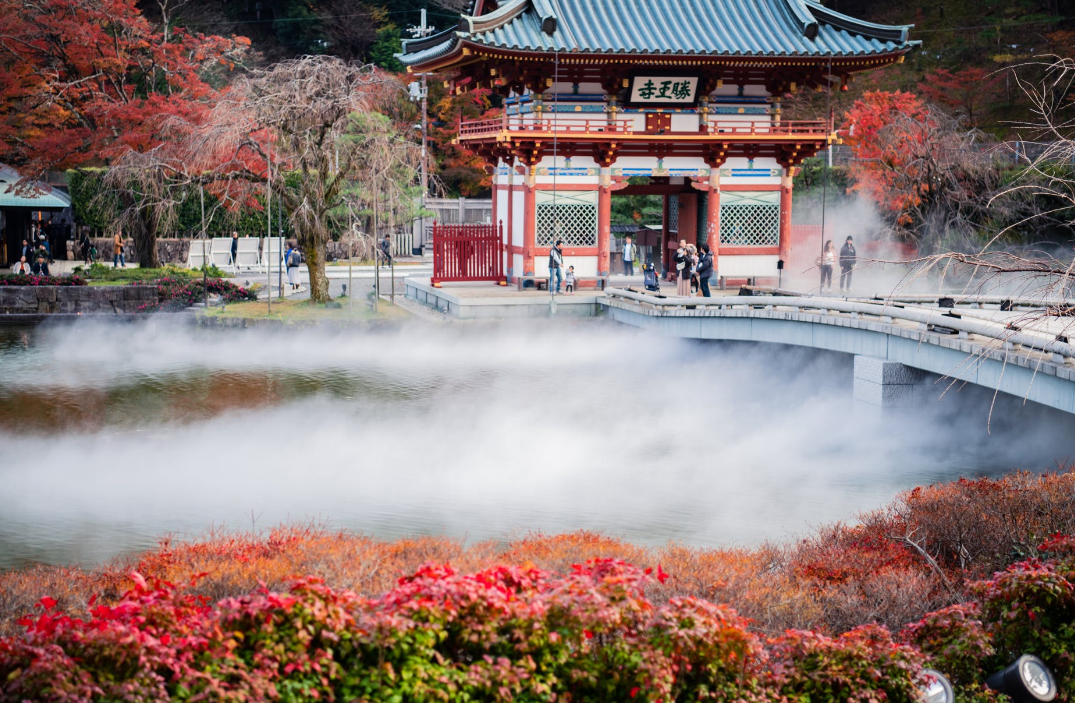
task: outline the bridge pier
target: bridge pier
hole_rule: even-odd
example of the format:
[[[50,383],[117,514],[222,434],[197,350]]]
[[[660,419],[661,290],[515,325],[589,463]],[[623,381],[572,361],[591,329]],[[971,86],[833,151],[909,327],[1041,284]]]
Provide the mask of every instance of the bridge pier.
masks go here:
[[[921,386],[926,376],[924,372],[897,362],[868,356],[856,355],[854,359],[854,377],[853,396],[856,404],[884,409],[912,407],[921,401]]]

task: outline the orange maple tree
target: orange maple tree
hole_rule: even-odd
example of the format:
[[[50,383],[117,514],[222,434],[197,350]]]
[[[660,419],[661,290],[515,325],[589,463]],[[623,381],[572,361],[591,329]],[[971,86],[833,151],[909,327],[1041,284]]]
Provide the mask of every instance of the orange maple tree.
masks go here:
[[[983,219],[989,198],[997,186],[998,172],[982,154],[977,142],[978,132],[961,128],[959,122],[913,94],[900,91],[875,91],[863,94],[847,112],[841,131],[854,156],[849,170],[854,182],[852,189],[869,196],[890,220],[898,235],[929,247],[954,234],[962,236],[972,233]]]

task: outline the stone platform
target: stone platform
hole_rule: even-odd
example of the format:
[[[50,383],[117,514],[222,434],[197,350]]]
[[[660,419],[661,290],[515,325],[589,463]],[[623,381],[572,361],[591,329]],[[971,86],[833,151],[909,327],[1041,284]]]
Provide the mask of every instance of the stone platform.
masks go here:
[[[591,317],[599,314],[598,300],[604,297],[604,292],[590,289],[582,290],[572,295],[563,294],[552,297],[548,291],[525,290],[519,292],[515,286],[502,286],[487,282],[467,283],[446,283],[440,288],[433,287],[427,279],[406,278],[405,298],[435,309],[455,319],[502,319],[556,317]]]

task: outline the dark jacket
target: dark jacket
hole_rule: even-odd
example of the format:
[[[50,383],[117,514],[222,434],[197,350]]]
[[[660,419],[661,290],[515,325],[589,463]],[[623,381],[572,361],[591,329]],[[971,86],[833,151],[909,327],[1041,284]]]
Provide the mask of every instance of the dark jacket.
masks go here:
[[[237,257],[238,247],[238,238],[232,238],[231,243],[231,256],[234,262]]]
[[[549,265],[550,270],[560,268],[563,266],[562,251],[554,247],[550,250]]]
[[[843,247],[841,248],[839,256],[839,263],[842,268],[852,268],[855,264],[857,260],[857,254],[853,244],[851,243],[845,243]]]
[[[700,258],[697,269],[697,275],[700,280],[705,280],[711,278],[713,275],[713,258],[711,253],[706,253]]]

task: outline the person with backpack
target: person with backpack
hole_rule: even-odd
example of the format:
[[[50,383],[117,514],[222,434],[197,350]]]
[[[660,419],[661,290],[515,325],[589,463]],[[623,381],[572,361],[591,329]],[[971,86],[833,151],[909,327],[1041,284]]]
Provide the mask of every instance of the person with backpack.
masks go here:
[[[548,284],[551,294],[555,295],[560,293],[562,282],[563,254],[562,249],[562,240],[557,240],[554,247],[550,251],[548,264],[549,270],[549,282]],[[555,278],[555,289],[553,289],[553,281]]]
[[[288,283],[293,291],[300,287],[299,276],[299,269],[302,259],[301,254],[294,244],[289,242],[285,259],[286,263]]]

